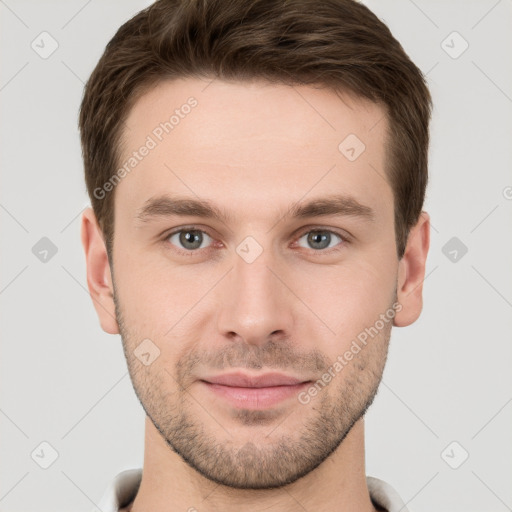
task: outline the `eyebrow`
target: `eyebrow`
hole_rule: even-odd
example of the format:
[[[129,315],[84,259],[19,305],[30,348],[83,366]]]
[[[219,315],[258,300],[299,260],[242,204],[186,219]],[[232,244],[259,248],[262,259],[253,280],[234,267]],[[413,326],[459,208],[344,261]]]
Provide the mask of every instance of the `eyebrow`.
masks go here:
[[[136,218],[139,222],[145,223],[159,217],[180,216],[191,216],[215,219],[223,223],[232,222],[235,218],[234,214],[222,208],[217,207],[206,200],[177,196],[173,197],[166,195],[161,195],[147,200],[141,208],[137,211]],[[375,211],[368,206],[362,204],[352,197],[345,195],[335,195],[311,200],[305,203],[295,203],[289,207],[288,212],[285,216],[290,216],[297,219],[326,216],[342,216],[357,217],[371,221],[375,219]]]

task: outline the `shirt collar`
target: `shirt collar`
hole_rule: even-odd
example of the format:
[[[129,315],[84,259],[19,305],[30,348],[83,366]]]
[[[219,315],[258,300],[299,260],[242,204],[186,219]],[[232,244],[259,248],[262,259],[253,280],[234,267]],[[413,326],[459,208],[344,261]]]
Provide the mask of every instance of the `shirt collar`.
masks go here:
[[[104,512],[119,512],[120,509],[126,506],[133,501],[138,491],[142,477],[142,468],[135,468],[122,471],[115,476],[106,489],[98,506]],[[408,510],[400,497],[396,491],[391,485],[384,481],[375,477],[367,476],[366,479],[370,497],[374,505],[384,509],[387,512],[408,512]]]

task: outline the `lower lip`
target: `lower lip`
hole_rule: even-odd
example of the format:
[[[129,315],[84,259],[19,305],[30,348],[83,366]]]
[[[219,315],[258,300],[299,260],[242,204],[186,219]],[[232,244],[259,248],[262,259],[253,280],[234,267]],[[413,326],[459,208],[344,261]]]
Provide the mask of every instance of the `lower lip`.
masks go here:
[[[303,389],[307,387],[310,383],[306,382],[294,385],[286,385],[258,388],[234,387],[210,383],[202,381],[213,393],[225,399],[237,408],[252,409],[266,409],[296,395]]]

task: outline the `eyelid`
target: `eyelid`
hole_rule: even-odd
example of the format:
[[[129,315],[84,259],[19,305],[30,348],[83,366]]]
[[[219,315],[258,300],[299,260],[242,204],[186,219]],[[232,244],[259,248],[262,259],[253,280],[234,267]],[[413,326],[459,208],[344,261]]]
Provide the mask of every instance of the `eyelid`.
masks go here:
[[[212,238],[215,238],[210,231],[210,228],[205,227],[197,225],[183,225],[164,231],[159,237],[166,239],[175,234],[180,232],[189,230],[190,231],[197,231],[205,233]]]
[[[335,234],[341,238],[342,238],[344,242],[350,242],[353,236],[345,230],[341,230],[341,229],[328,226],[315,225],[306,226],[301,228],[298,232],[299,234],[294,236],[299,238],[306,234],[310,232],[327,232]]]

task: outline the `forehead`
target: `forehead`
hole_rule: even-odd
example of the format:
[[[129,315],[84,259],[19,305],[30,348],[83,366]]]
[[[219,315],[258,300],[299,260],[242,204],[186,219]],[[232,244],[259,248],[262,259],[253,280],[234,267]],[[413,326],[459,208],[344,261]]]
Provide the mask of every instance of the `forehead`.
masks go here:
[[[337,191],[364,198],[372,203],[392,200],[392,192],[385,178],[385,143],[387,123],[383,109],[379,105],[347,93],[338,95],[331,90],[317,86],[291,86],[260,81],[246,82],[231,82],[189,78],[163,81],[138,99],[129,113],[123,133],[119,166],[127,170],[116,191],[116,207],[137,209],[151,196],[165,192],[197,196],[247,209],[264,199],[266,206],[274,201],[278,207],[281,198],[298,200],[305,195]]]

